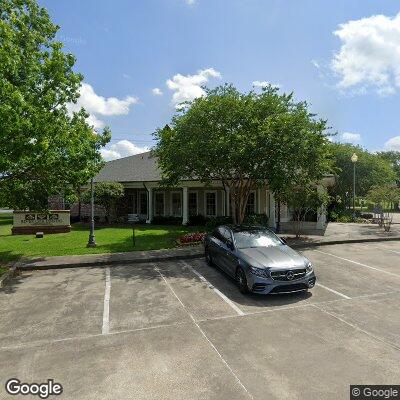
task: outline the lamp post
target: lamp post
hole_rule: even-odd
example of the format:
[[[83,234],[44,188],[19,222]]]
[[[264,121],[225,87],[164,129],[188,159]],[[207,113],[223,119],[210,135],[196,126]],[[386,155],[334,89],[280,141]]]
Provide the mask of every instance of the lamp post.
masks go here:
[[[94,230],[94,191],[93,176],[91,179],[91,203],[90,201],[91,207],[91,211],[90,230],[89,237],[87,247],[96,247],[96,244]]]
[[[353,164],[353,218],[355,218],[355,201],[356,191],[355,187],[356,181],[356,164],[358,160],[358,157],[356,153],[355,153],[351,156],[351,160]]]

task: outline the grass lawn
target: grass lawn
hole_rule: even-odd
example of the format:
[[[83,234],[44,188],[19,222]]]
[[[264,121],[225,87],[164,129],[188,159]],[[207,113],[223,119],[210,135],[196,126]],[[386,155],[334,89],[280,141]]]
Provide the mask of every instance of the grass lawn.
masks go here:
[[[95,229],[95,235],[97,244],[97,248],[87,248],[86,245],[88,240],[89,228],[88,224],[73,224],[71,233],[47,234],[41,239],[36,239],[34,235],[11,235],[12,214],[0,214],[0,264],[14,260],[22,256],[30,257],[70,255],[123,252],[138,250],[147,250],[169,248],[175,247],[177,239],[184,234],[189,232],[204,231],[205,228],[181,226],[138,225],[135,229],[136,244],[134,248],[132,241],[132,227],[100,227]]]

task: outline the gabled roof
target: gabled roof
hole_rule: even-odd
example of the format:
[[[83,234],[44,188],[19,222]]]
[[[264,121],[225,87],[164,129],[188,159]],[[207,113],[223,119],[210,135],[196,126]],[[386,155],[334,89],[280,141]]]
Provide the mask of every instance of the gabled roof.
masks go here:
[[[101,170],[95,177],[94,182],[114,181],[117,182],[132,182],[161,181],[161,173],[158,168],[156,157],[151,157],[151,151],[127,157],[114,160],[107,162]]]

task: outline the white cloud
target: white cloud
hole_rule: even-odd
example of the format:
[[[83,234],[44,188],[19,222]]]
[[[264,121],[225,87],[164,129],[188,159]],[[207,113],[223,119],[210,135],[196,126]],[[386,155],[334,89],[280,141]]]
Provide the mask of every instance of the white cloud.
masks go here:
[[[129,95],[123,99],[119,99],[115,97],[106,98],[95,93],[95,92],[92,86],[86,83],[82,83],[80,90],[80,96],[75,104],[71,102],[67,107],[70,112],[78,111],[83,107],[90,115],[87,122],[95,127],[93,128],[101,128],[104,126],[104,122],[98,119],[97,115],[109,116],[118,115],[124,115],[129,114],[130,106],[137,103],[138,99]]]
[[[395,151],[400,151],[400,136],[396,136],[392,138],[385,142],[385,149]]]
[[[270,85],[275,88],[279,88],[282,86],[279,84],[274,84],[267,81],[253,81],[252,85],[255,87],[264,87]]]
[[[194,5],[196,2],[196,0],[185,0],[185,2],[189,5]]]
[[[205,92],[201,86],[208,82],[210,78],[220,78],[221,74],[213,68],[209,68],[207,69],[200,70],[194,75],[186,75],[176,74],[172,79],[168,79],[166,83],[168,88],[174,92],[172,99],[173,105],[174,103],[176,107],[179,103],[186,101],[191,101],[198,97],[204,96]]]
[[[357,133],[345,132],[341,135],[342,140],[348,143],[360,142],[361,140],[361,135]]]
[[[320,68],[320,64],[314,59],[312,59],[311,62],[314,67],[318,69]]]
[[[346,89],[353,87],[374,87],[379,95],[388,95],[394,93],[396,89],[400,88],[400,13],[393,17],[382,15],[376,15],[366,18],[349,21],[340,25],[338,30],[333,32],[342,42],[340,50],[335,55],[331,63],[331,68],[340,77],[339,88]]]
[[[163,94],[163,93],[160,88],[153,88],[152,91],[153,95],[160,96],[164,95]]]
[[[129,156],[145,152],[150,149],[147,147],[141,147],[136,145],[132,142],[128,140],[122,140],[113,144],[107,148],[101,149],[100,152],[104,160],[107,161]]]

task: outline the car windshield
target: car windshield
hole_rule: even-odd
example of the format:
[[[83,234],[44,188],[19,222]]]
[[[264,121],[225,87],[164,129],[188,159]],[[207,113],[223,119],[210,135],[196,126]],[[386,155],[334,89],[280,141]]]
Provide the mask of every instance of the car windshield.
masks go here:
[[[239,249],[255,247],[272,247],[282,245],[282,243],[276,235],[271,232],[267,230],[256,230],[252,231],[247,231],[235,232],[234,236],[236,243],[236,247]]]

